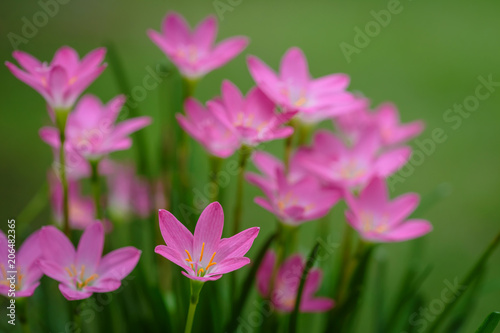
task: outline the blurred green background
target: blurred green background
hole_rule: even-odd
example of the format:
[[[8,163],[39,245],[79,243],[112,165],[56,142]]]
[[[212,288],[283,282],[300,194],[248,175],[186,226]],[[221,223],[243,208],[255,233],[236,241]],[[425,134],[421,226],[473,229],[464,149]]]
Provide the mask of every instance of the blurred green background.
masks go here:
[[[112,40],[123,59],[132,86],[141,85],[148,68],[166,63],[164,56],[145,34],[148,28],[159,30],[161,21],[168,10],[179,11],[193,25],[209,14],[217,15],[217,6],[225,5],[226,12],[219,13],[219,40],[234,35],[250,36],[251,44],[241,55],[224,67],[207,75],[198,86],[195,96],[204,102],[218,94],[222,80],[228,78],[246,92],[253,84],[245,63],[245,55],[255,54],[275,69],[285,51],[292,46],[302,47],[308,59],[312,75],[316,77],[335,72],[348,73],[351,77],[351,90],[361,92],[372,100],[373,105],[392,100],[399,107],[403,121],[423,119],[427,127],[420,139],[430,138],[433,129],[442,128],[448,136],[403,183],[398,183],[392,195],[413,191],[425,196],[443,183],[451,188],[451,194],[423,214],[434,224],[434,231],[426,237],[421,266],[430,264],[434,269],[423,287],[429,299],[439,298],[444,285],[443,280],[463,276],[500,227],[500,181],[499,126],[500,86],[455,130],[443,118],[445,111],[474,93],[479,84],[478,77],[492,75],[493,81],[500,82],[500,1],[458,1],[402,0],[400,13],[392,15],[390,23],[384,27],[348,62],[340,47],[343,42],[354,45],[355,27],[364,30],[366,24],[374,19],[370,12],[387,9],[388,1],[249,1],[94,1],[69,0],[67,4],[59,5],[58,12],[19,48],[49,62],[57,48],[65,44],[76,48],[81,55]],[[2,180],[0,208],[4,221],[17,216],[43,183],[52,160],[51,149],[39,139],[38,129],[50,123],[42,98],[33,90],[13,77],[4,66],[0,66],[1,150],[2,161],[0,171]],[[0,59],[12,61],[9,33],[22,34],[23,16],[33,23],[33,15],[42,10],[38,1],[2,1],[0,5]],[[473,331],[489,311],[500,311],[500,252],[491,258],[479,301],[465,331]],[[159,160],[160,102],[168,92],[163,84],[157,89],[149,91],[139,105],[141,112],[154,118],[155,122],[147,130],[151,163]],[[244,227],[262,226],[260,241],[275,228],[273,216],[253,203],[253,198],[261,191],[247,185],[245,196]],[[383,245],[389,260],[388,287],[397,283],[407,262],[411,243]],[[120,92],[109,67],[88,90],[106,101]],[[193,175],[200,190],[206,182],[206,159],[201,148],[195,144],[193,159],[201,162]],[[343,223],[343,204],[332,211],[332,238],[340,240]],[[317,227],[313,222],[300,228],[304,254],[313,244]],[[361,321],[368,332],[373,319],[369,303]],[[282,141],[267,145],[275,154],[282,154]],[[47,223],[50,214],[47,209],[38,219],[39,224]],[[226,216],[233,206],[227,199]],[[234,176],[226,194],[235,186]]]

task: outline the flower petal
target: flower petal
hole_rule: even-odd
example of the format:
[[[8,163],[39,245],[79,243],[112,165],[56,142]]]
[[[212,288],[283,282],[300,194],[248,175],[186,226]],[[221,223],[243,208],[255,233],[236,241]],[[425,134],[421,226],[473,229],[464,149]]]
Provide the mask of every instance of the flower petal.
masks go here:
[[[192,255],[201,257],[202,247],[205,254],[203,256],[203,260],[199,259],[204,263],[208,263],[213,253],[217,251],[221,239],[224,222],[224,215],[222,207],[218,202],[213,202],[207,206],[201,214],[199,218],[195,229],[194,236],[193,251]],[[192,259],[196,261],[197,257]]]
[[[89,298],[92,294],[92,292],[82,291],[78,291],[66,285],[61,283],[60,285],[59,283],[59,289],[63,295],[66,299],[71,301],[74,300],[79,300]]]
[[[159,223],[162,236],[166,244],[173,249],[177,250],[179,252],[183,252],[187,250],[192,253],[193,246],[193,242],[194,238],[190,231],[168,211],[161,209],[159,211]]]
[[[62,267],[68,266],[74,263],[76,254],[74,247],[67,237],[59,230],[52,226],[45,226],[41,229],[39,238],[43,259],[57,264]]]
[[[85,266],[85,270],[89,272],[94,272],[97,268],[101,259],[104,243],[104,231],[102,223],[97,221],[86,228],[81,237],[78,246],[76,253],[75,265],[78,267]]]
[[[121,280],[127,276],[136,266],[139,260],[142,252],[134,247],[129,246],[117,249],[105,255],[100,262],[97,272],[100,279],[108,279]]]

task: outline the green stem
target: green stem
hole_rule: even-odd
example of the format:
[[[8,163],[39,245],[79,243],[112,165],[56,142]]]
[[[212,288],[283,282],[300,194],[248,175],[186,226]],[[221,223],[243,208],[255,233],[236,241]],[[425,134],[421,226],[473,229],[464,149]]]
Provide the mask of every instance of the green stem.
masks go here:
[[[291,315],[290,320],[289,328],[288,332],[295,333],[297,328],[297,322],[303,291],[308,274],[310,270],[313,266],[315,262],[320,245],[318,241],[313,248],[305,264],[304,269],[302,273],[300,282],[295,302],[294,309]]]
[[[293,141],[293,134],[291,135],[285,139],[284,156],[284,158],[285,172],[288,173],[290,161],[290,157],[292,149]]]
[[[209,176],[209,180],[213,187],[214,192],[212,194],[211,192],[210,202],[214,202],[219,200],[220,196],[220,190],[221,192],[220,186],[217,181],[217,176],[220,170],[223,161],[224,160],[220,158],[212,155],[209,155],[209,161],[210,167]]]
[[[240,153],[238,174],[236,194],[236,200],[233,217],[233,235],[239,232],[240,228],[241,221],[242,215],[243,195],[244,179],[244,174],[246,166],[247,161],[251,153],[251,148],[243,145],[240,149]]]
[[[343,296],[345,289],[345,285],[348,279],[349,272],[348,267],[351,260],[351,250],[352,246],[353,230],[350,226],[346,224],[341,245],[341,259],[338,271],[339,277],[336,283],[334,291],[334,299],[339,300]]]
[[[103,214],[100,199],[101,193],[100,184],[99,169],[98,171],[99,164],[99,160],[93,160],[95,161],[90,161],[91,169],[91,181],[93,198],[95,207],[96,217],[98,220],[102,220],[103,216]]]
[[[65,150],[64,152],[65,140],[65,128],[68,116],[70,110],[55,110],[56,122],[59,130],[60,136],[59,161],[60,164],[59,173],[63,190],[63,229],[65,234],[69,237],[70,235],[69,212],[69,204],[68,185],[66,173]]]
[[[190,302],[186,324],[185,329],[185,333],[191,333],[194,319],[194,317],[197,305],[199,301],[199,295],[204,283],[199,281],[191,280],[191,291]]]

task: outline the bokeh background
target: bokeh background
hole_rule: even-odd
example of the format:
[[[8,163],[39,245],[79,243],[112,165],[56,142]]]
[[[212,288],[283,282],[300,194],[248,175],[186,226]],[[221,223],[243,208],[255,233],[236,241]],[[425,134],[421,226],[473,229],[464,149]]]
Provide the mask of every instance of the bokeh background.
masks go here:
[[[294,1],[290,0],[196,1],[92,1],[69,0],[26,42],[17,47],[47,61],[61,45],[70,45],[82,54],[111,41],[120,53],[132,86],[141,85],[148,69],[167,62],[165,57],[146,35],[147,28],[159,30],[161,21],[168,10],[178,11],[194,24],[210,13],[219,17],[219,40],[234,35],[250,36],[251,43],[244,53],[224,67],[207,75],[198,86],[195,96],[204,102],[219,93],[222,79],[230,79],[246,92],[253,84],[245,63],[246,55],[255,54],[275,69],[285,51],[292,46],[302,47],[308,59],[312,75],[316,77],[335,72],[347,73],[352,78],[350,90],[359,91],[371,98],[373,105],[392,100],[398,107],[403,121],[423,119],[427,127],[420,140],[430,139],[433,129],[442,128],[448,137],[396,186],[392,196],[413,190],[425,197],[437,191],[446,194],[422,214],[434,224],[434,231],[424,239],[420,255],[421,267],[432,266],[432,272],[422,287],[429,299],[439,298],[446,278],[451,281],[464,275],[500,227],[500,156],[498,148],[500,141],[500,86],[454,129],[443,117],[446,111],[475,93],[479,76],[492,75],[493,81],[500,82],[500,1],[400,0],[400,14],[393,14],[389,24],[381,29],[359,53],[352,54],[349,62],[339,47],[343,42],[354,46],[355,28],[364,29],[366,24],[374,19],[370,12],[387,9],[389,1]],[[39,139],[38,129],[50,123],[42,98],[34,91],[13,77],[4,66],[0,66],[0,84],[1,200],[2,223],[0,227],[5,230],[7,218],[16,217],[46,180],[46,173],[52,162],[51,149]],[[33,23],[33,15],[42,10],[38,1],[2,1],[0,5],[0,59],[12,61],[9,32],[22,36],[23,16]],[[500,310],[500,253],[496,253],[491,260],[474,313],[468,322],[466,331],[474,331],[488,312]],[[160,155],[159,142],[161,113],[167,112],[162,101],[168,93],[169,84],[163,84],[151,91],[139,102],[140,113],[154,117],[155,121],[147,130],[149,159],[156,166]],[[388,257],[387,296],[391,297],[409,259],[412,242],[384,245],[380,254]],[[244,204],[244,227],[262,226],[261,241],[276,228],[273,216],[252,202],[260,191],[247,185]],[[107,101],[120,91],[109,67],[88,90]],[[196,167],[192,171],[196,186],[202,189],[206,182],[207,161],[201,148],[196,144],[192,151]],[[339,205],[331,212],[331,234],[334,240],[340,240],[343,223],[343,205]],[[300,228],[304,254],[309,250],[317,236],[317,228],[312,222]],[[369,298],[362,315],[360,332],[370,331],[373,315]],[[50,222],[50,213],[47,207],[28,229]],[[282,154],[282,142],[267,145],[273,153]],[[225,210],[228,214],[233,203],[227,198]],[[233,176],[227,193],[231,193],[236,181]],[[117,157],[133,157],[133,150]],[[217,7],[222,4],[226,11],[217,13]],[[373,292],[381,286],[370,284]]]

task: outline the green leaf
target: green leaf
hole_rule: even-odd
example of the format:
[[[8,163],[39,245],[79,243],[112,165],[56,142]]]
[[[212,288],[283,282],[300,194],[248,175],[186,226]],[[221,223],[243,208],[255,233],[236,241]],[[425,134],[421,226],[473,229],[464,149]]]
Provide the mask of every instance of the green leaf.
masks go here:
[[[290,317],[289,328],[289,333],[295,333],[297,325],[297,320],[304,287],[307,276],[310,270],[314,266],[320,245],[318,241],[313,248],[307,260],[303,270],[298,290],[293,312]]]
[[[491,312],[486,318],[481,325],[476,331],[476,333],[493,333],[494,330],[497,326],[500,321],[500,312]]]

